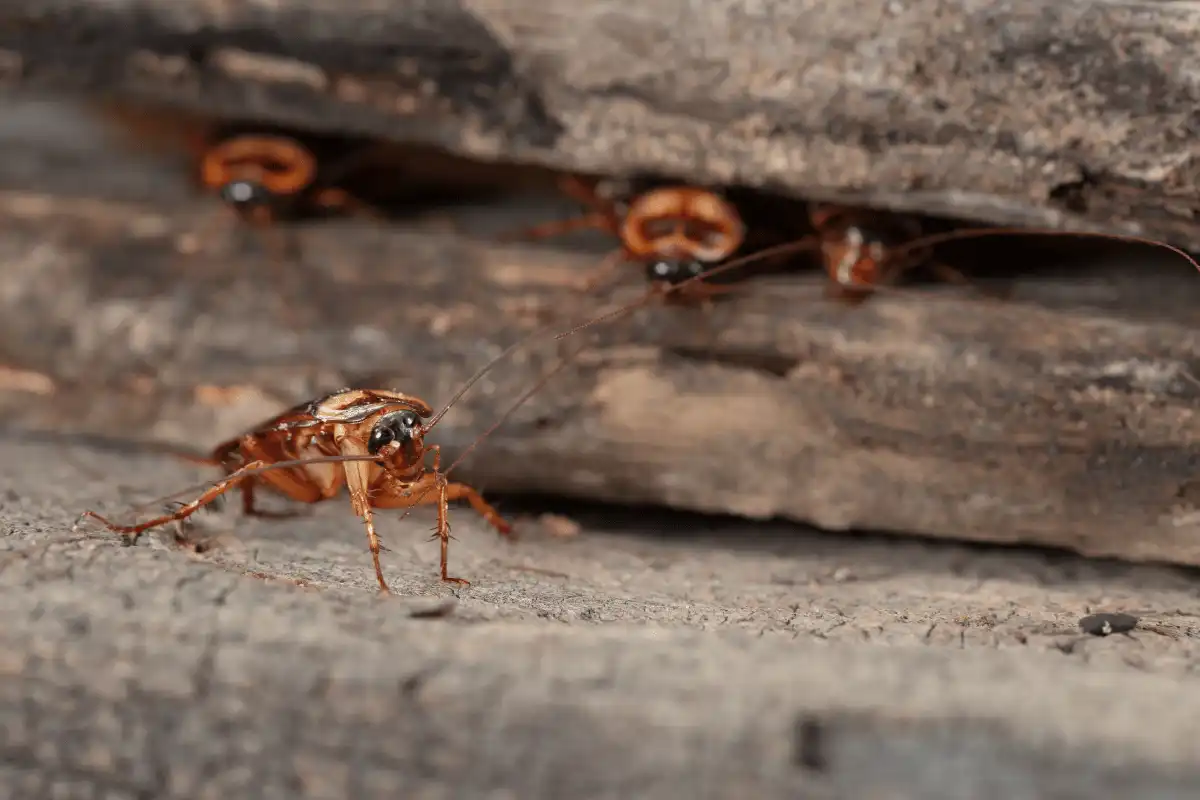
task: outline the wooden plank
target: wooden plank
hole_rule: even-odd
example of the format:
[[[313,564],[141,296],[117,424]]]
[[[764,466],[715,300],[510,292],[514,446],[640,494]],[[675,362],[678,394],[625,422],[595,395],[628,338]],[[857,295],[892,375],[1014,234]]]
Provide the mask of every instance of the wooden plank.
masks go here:
[[[919,544],[821,550],[820,542],[765,543],[744,525],[722,541],[647,541],[592,529],[567,542],[532,535],[512,549],[459,515],[458,564],[469,558],[474,587],[438,587],[423,525],[414,520],[386,558],[401,595],[376,602],[358,525],[343,507],[286,524],[238,523],[242,564],[232,550],[225,570],[200,557],[143,546],[124,548],[107,538],[46,546],[70,527],[70,510],[127,482],[156,483],[164,478],[158,459],[116,457],[74,443],[57,449],[0,443],[0,476],[23,501],[5,504],[0,599],[8,615],[0,631],[0,720],[7,728],[0,782],[16,797],[87,796],[176,798],[441,797],[506,793],[531,800],[610,797],[899,798],[903,800],[1008,800],[1018,796],[1195,798],[1200,702],[1194,693],[1195,619],[1166,616],[1157,629],[1101,639],[1079,636],[1070,613],[1101,595],[1170,608],[1193,595],[1187,580],[1161,570],[1123,571],[1000,554],[938,552]],[[504,568],[540,556],[537,564],[570,570],[570,578]],[[860,570],[855,580],[831,579],[816,566]],[[291,572],[303,587],[271,577]],[[425,565],[410,563],[424,547]]]
[[[1018,4],[874,0],[772,0],[768,2],[657,0],[634,4],[604,0],[466,0],[462,2],[323,0],[234,5],[216,0],[10,0],[0,10],[0,75],[9,87],[89,93],[232,117],[270,120],[306,128],[433,144],[480,159],[531,162],[578,171],[618,174],[654,172],[694,181],[768,186],[791,194],[995,222],[1137,232],[1198,248],[1195,112],[1200,90],[1188,77],[1200,69],[1194,45],[1200,14],[1195,4],[1040,0]]]
[[[744,294],[705,311],[659,308],[596,331],[586,351],[473,456],[461,474],[492,492],[535,492],[761,517],[781,516],[835,529],[883,530],[981,541],[1038,543],[1093,554],[1200,564],[1194,437],[1200,342],[1193,299],[1200,287],[1187,264],[1143,260],[1139,262],[1014,277],[1014,299],[999,302],[950,287],[931,286],[850,309],[824,301],[815,271],[750,282]],[[439,403],[468,375],[554,313],[575,319],[598,307],[571,287],[595,257],[545,247],[501,247],[470,237],[359,221],[324,223],[297,230],[304,260],[287,268],[282,282],[252,248],[215,234],[185,255],[176,246],[212,220],[213,207],[196,202],[165,213],[158,205],[11,192],[1,195],[6,269],[0,336],[9,365],[51,376],[60,391],[31,403],[28,387],[8,392],[3,408],[10,425],[162,440],[203,448],[318,392],[350,384],[397,387]],[[450,450],[462,447],[556,361],[556,345],[543,343],[494,371],[439,427],[436,438]],[[634,270],[605,305],[637,297],[643,286]],[[96,389],[122,394],[124,403],[90,403]]]

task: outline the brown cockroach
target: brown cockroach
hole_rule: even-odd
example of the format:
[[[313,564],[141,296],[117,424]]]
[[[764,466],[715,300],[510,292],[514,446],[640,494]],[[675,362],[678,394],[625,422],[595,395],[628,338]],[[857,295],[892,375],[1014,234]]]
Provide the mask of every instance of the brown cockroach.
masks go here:
[[[362,150],[354,150],[331,164],[322,162],[313,147],[294,135],[253,131],[241,133],[219,134],[208,142],[197,160],[197,180],[201,187],[215,194],[240,221],[264,235],[280,222],[315,216],[353,212],[374,215],[369,205],[336,184],[346,177],[352,165],[361,165]]]
[[[901,259],[904,264],[910,251],[924,254],[931,253],[937,245],[954,241],[995,236],[1025,236],[1090,238],[1153,246],[1168,250],[1184,259],[1200,273],[1200,262],[1184,250],[1168,243],[1134,235],[1043,229],[1027,229],[1004,227],[962,229],[933,234],[909,241],[890,250],[889,257]],[[715,266],[700,274],[662,290],[664,294],[686,291],[689,282],[700,282],[763,259],[778,259],[796,252],[811,249],[818,238],[810,236],[800,240],[771,246]],[[615,320],[647,305],[652,298],[645,296],[635,301],[596,316],[587,321],[559,334],[555,338],[561,340],[594,325]],[[871,292],[887,287],[879,283],[872,286],[854,286],[857,290]]]
[[[437,504],[437,523],[434,536],[441,541],[441,578],[444,582],[467,585],[469,581],[448,575],[448,501],[464,500],[503,536],[514,539],[512,527],[472,486],[447,480],[451,472],[477,446],[571,360],[564,358],[526,392],[443,472],[440,446],[427,444],[424,439],[460,398],[497,363],[539,333],[540,329],[511,346],[469,379],[437,413],[423,400],[397,391],[348,388],[290,409],[238,437],[218,444],[208,457],[191,457],[197,461],[221,466],[227,476],[175,510],[136,525],[117,525],[90,509],[81,516],[94,518],[132,543],[144,530],[184,520],[237,486],[241,491],[244,514],[276,517],[255,507],[255,489],[273,490],[293,500],[309,504],[329,500],[348,487],[352,508],[365,522],[368,543],[381,592],[390,593],[381,568],[379,540],[374,527],[372,509],[410,508],[427,503]],[[428,454],[432,454],[432,470],[424,463]]]
[[[598,182],[590,183],[576,176],[568,176],[559,180],[563,192],[589,208],[589,212],[576,218],[539,225],[508,235],[504,239],[541,239],[583,229],[598,229],[619,238],[620,244],[582,284],[584,290],[591,291],[611,277],[618,265],[626,261],[643,265],[651,293],[682,302],[705,302],[732,289],[728,286],[690,280],[710,267],[727,259],[741,248],[746,238],[746,227],[736,207],[713,191],[690,186],[662,186],[636,195],[627,201],[604,197],[598,190]],[[676,293],[663,290],[686,282],[689,289]]]
[[[366,206],[347,191],[334,185],[331,174],[342,170],[330,170],[319,164],[315,152],[299,138],[269,133],[247,133],[228,136],[212,142],[201,156],[197,168],[200,185],[217,194],[243,221],[254,225],[269,225],[279,220],[324,213],[363,210]]]
[[[809,221],[816,233],[808,243],[817,247],[819,260],[830,278],[826,291],[829,296],[851,304],[860,303],[881,287],[892,285],[905,273],[917,267],[924,267],[946,282],[968,286],[972,283],[959,271],[945,264],[933,260],[933,249],[929,243],[921,244],[922,225],[915,217],[891,214],[830,204],[812,204],[809,209]]]

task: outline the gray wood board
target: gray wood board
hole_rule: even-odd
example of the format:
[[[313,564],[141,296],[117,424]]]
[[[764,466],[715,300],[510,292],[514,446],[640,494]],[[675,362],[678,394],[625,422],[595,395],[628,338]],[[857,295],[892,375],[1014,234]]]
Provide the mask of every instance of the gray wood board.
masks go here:
[[[234,5],[218,0],[9,0],[0,11],[0,75],[9,87],[82,92],[224,116],[433,144],[477,158],[534,162],[575,171],[621,174],[651,171],[694,181],[768,186],[791,194],[1004,223],[1134,232],[1198,248],[1196,145],[1196,41],[1200,14],[1194,4],[1171,2],[974,2],[859,0],[831,5],[818,0],[625,2],[561,0],[312,0]]]
[[[207,798],[354,798],[514,796],[525,798],[899,798],[903,800],[1055,798],[1196,797],[1200,709],[1194,686],[1198,628],[1195,577],[1180,572],[998,551],[810,535],[785,527],[642,517],[619,522],[581,518],[583,531],[564,540],[530,519],[515,547],[464,513],[456,515],[451,565],[474,585],[455,589],[439,584],[428,516],[380,522],[393,598],[377,600],[361,527],[345,503],[318,508],[311,517],[284,522],[205,514],[189,534],[212,547],[195,556],[154,535],[127,549],[92,527],[68,533],[75,514],[88,507],[114,513],[195,478],[196,468],[150,455],[106,451],[82,442],[34,444],[0,438],[0,601],[5,609],[0,647],[0,789],[14,797]],[[1132,635],[1080,636],[1077,619],[1096,610],[1130,611],[1143,617]],[[121,403],[119,396],[96,395],[94,404]]]
[[[931,286],[848,309],[824,300],[815,271],[752,281],[739,296],[710,310],[649,308],[619,323],[577,335],[581,353],[455,473],[491,492],[533,492],[762,518],[782,516],[834,529],[862,529],[1064,547],[1088,554],[1200,564],[1194,439],[1197,356],[1193,294],[1200,288],[1187,265],[1144,261],[1135,280],[1128,269],[1017,277],[1011,300],[991,300],[956,288]],[[6,279],[0,327],[4,363],[47,375],[57,386],[48,397],[16,380],[0,398],[9,426],[165,442],[202,450],[302,400],[345,385],[395,387],[443,403],[468,375],[557,314],[557,328],[643,292],[636,271],[608,299],[589,299],[572,286],[595,257],[547,248],[503,247],[456,234],[351,220],[297,229],[302,259],[279,270],[227,226],[202,240],[196,253],[178,249],[213,220],[214,209],[200,202],[175,208],[16,191],[0,194]],[[435,438],[453,456],[556,362],[559,346],[542,338],[493,371],[438,427]],[[118,394],[121,403],[94,403],[96,391]]]

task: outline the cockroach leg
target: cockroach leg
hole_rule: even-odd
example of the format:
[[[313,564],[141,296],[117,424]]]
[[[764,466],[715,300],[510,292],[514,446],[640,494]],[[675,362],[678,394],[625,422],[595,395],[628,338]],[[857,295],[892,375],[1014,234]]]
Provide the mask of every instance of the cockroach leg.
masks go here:
[[[364,505],[362,514],[366,527],[369,548],[372,558],[374,568],[381,594],[391,594],[383,574],[380,558],[380,542],[373,523],[373,515],[369,505]]]
[[[560,178],[557,183],[560,191],[568,197],[585,206],[606,216],[611,216],[611,204],[598,195],[595,185],[587,182],[575,175],[567,175]]]
[[[257,482],[251,477],[241,483],[242,503],[242,508],[244,515],[258,518],[279,520],[288,519],[304,516],[305,512],[298,509],[276,511],[260,509],[256,505],[254,492]]]
[[[468,580],[448,575],[448,548],[450,533],[448,518],[448,499],[447,482],[445,478],[436,468],[433,476],[438,483],[439,492],[437,497],[438,505],[437,534],[440,538],[441,580],[447,583],[452,583],[465,586],[470,585]]]
[[[493,506],[486,502],[478,490],[464,483],[448,482],[441,471],[441,452],[440,445],[426,445],[426,452],[433,452],[433,470],[400,495],[378,495],[372,500],[375,508],[405,508],[438,502],[459,500],[466,501],[476,513],[489,523],[502,536],[514,542],[517,537],[512,527]],[[428,485],[437,479],[442,476],[438,485],[438,492],[434,493]]]
[[[510,541],[517,541],[517,536],[510,524],[504,520],[496,509],[485,501],[480,493],[472,487],[462,483],[449,483],[444,487],[446,501],[462,500],[467,502],[475,512],[485,519],[501,536]]]
[[[613,227],[608,214],[594,212],[563,220],[544,223],[499,236],[498,241],[528,241],[549,238],[581,230],[596,229],[608,231]]]
[[[251,462],[232,473],[226,478],[218,482],[194,500],[180,506],[178,510],[135,525],[125,526],[116,525],[94,511],[85,511],[81,517],[89,517],[97,519],[110,530],[122,534],[132,545],[145,530],[172,522],[185,520],[200,509],[216,500],[235,486],[248,478],[251,471],[265,466],[269,463],[261,460]]]

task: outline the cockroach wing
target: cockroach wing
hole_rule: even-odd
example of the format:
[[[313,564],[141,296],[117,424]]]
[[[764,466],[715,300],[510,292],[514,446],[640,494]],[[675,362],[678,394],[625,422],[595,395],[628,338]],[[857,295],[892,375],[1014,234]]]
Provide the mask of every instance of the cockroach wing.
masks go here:
[[[311,404],[309,413],[320,423],[359,424],[380,413],[397,408],[405,408],[413,411],[423,418],[427,418],[432,415],[434,409],[418,398],[394,391],[380,390],[352,389],[332,394]]]

